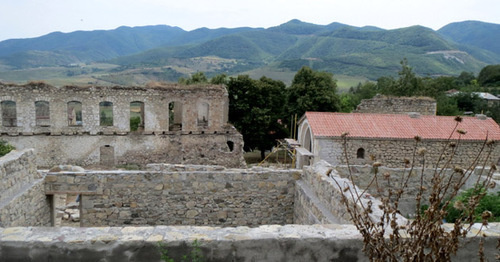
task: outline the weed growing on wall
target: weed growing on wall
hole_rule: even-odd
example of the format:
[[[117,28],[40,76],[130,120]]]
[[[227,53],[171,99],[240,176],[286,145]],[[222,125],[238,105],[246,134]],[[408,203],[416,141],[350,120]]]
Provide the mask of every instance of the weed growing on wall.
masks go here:
[[[362,201],[366,196],[367,189],[361,190],[357,187],[350,168],[348,176],[354,186],[340,184],[336,181],[338,187],[343,190],[342,201],[346,207],[352,221],[364,238],[364,251],[371,261],[450,261],[452,257],[460,247],[461,240],[467,236],[477,219],[481,221],[481,229],[488,224],[492,217],[492,211],[485,209],[478,215],[482,201],[486,197],[486,188],[493,188],[495,184],[492,180],[493,173],[497,168],[494,164],[490,164],[494,141],[486,139],[470,166],[453,166],[453,159],[459,152],[461,137],[467,132],[458,128],[462,119],[457,117],[455,127],[441,151],[441,155],[436,158],[431,177],[424,177],[426,162],[426,149],[420,146],[421,138],[416,136],[413,152],[411,159],[405,159],[403,166],[409,166],[397,180],[387,174],[379,174],[378,169],[383,163],[373,162],[374,175],[367,188],[374,186],[380,195],[381,204],[377,204],[381,212],[374,213],[374,201]],[[408,184],[410,177],[420,165],[422,171],[418,174],[420,181],[420,185],[415,196],[415,219],[402,220],[399,205],[402,196],[408,189]],[[461,189],[469,179],[474,179],[472,194],[467,198],[466,205],[451,201],[459,194]],[[443,226],[444,221],[453,205],[467,212],[457,212],[452,229],[447,231]],[[347,152],[348,133],[342,134],[345,158],[349,168],[349,160]],[[481,238],[478,252],[480,261],[484,261],[484,257]],[[481,174],[476,177],[472,176],[475,169],[481,167]],[[451,136],[457,131],[458,139],[452,141]],[[446,175],[446,170],[452,170],[452,175]],[[430,181],[430,186],[426,187],[426,181]],[[390,186],[384,188],[382,184]]]
[[[0,157],[5,155],[9,153],[11,151],[15,149],[15,147],[7,143],[6,141],[0,140]]]
[[[179,261],[182,262],[203,262],[204,260],[200,246],[200,244],[196,238],[191,245],[191,249],[188,254],[186,254],[182,255]],[[158,242],[158,245],[161,256],[162,261],[167,262],[175,262],[175,260],[171,257],[168,249],[162,242]]]

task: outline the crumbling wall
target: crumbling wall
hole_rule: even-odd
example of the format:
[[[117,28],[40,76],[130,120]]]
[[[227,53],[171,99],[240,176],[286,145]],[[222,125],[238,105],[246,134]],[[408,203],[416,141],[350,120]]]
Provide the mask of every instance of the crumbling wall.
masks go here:
[[[416,202],[415,197],[420,189],[420,174],[424,174],[423,186],[429,189],[433,188],[431,180],[435,172],[438,172],[443,180],[448,181],[454,170],[446,169],[444,170],[431,168],[427,168],[422,171],[422,168],[416,167],[412,169],[408,168],[391,168],[379,166],[377,172],[380,177],[378,181],[379,186],[384,189],[383,195],[390,189],[395,190],[402,186],[402,177],[408,178],[407,186],[398,203],[401,214],[407,217],[413,217],[415,213]],[[336,165],[335,169],[341,177],[348,178],[352,176],[356,183],[356,185],[362,189],[368,189],[367,193],[379,199],[380,194],[374,184],[368,187],[375,173],[374,168],[370,165],[350,165],[349,168],[344,165]],[[486,174],[490,171],[490,167],[486,167],[485,169],[481,168],[474,169],[473,173],[462,189],[465,190],[472,187],[477,180],[483,181]],[[423,203],[427,203],[428,194],[423,194]],[[494,192],[498,191],[497,187],[496,189],[488,189]],[[390,182],[384,177],[389,176]],[[458,175],[453,177],[458,180]],[[456,182],[452,179],[452,183]]]
[[[59,164],[90,165],[101,165],[110,166],[127,163],[144,164],[156,162],[210,164],[224,165],[230,167],[244,167],[242,136],[227,121],[228,94],[224,86],[215,85],[186,86],[171,84],[144,87],[101,87],[97,86],[81,87],[70,86],[55,87],[40,83],[19,86],[0,84],[0,101],[8,103],[9,114],[5,116],[0,112],[7,124],[0,125],[0,138],[21,149],[34,147],[38,155],[37,164],[42,167],[48,167]],[[133,126],[131,118],[139,118],[138,122]]]
[[[383,213],[379,207],[382,203],[376,198],[368,194],[360,194],[363,192],[346,178],[341,177],[333,166],[324,161],[320,161],[314,165],[304,167],[302,179],[297,181],[294,212],[294,223],[299,224],[346,224],[350,223],[350,216],[346,208],[346,204],[341,203],[344,195],[351,206],[362,204],[366,206],[368,201],[373,202],[373,211],[369,216],[378,222]],[[397,219],[399,224],[406,224],[406,219],[398,215]],[[359,194],[359,200],[357,199]]]
[[[6,139],[17,148],[27,148],[32,147],[37,148],[36,164],[40,167],[50,167],[61,164],[68,164],[82,166],[100,165],[105,166],[119,166],[127,164],[134,164],[143,165],[151,163],[197,164],[216,165],[231,167],[244,167],[243,150],[243,137],[232,128],[224,132],[211,133],[191,132],[184,132],[161,134],[137,135],[133,134],[123,135],[91,135],[87,134],[77,135],[37,136],[13,136]],[[229,141],[233,142],[232,152],[228,145]]]
[[[415,112],[424,115],[436,115],[437,107],[437,103],[434,99],[427,97],[394,97],[378,95],[371,99],[363,99],[361,102],[353,112],[354,113],[370,113],[393,114],[406,114],[411,112]]]
[[[43,177],[37,172],[35,162],[35,157],[33,149],[27,149],[29,150],[13,151],[0,159],[0,227],[21,226],[50,226],[51,222],[51,208],[49,199],[45,195],[44,190]]]
[[[150,171],[89,171],[82,173],[67,172],[59,173],[48,173],[46,177],[46,194],[73,193],[81,193],[81,226],[161,225],[255,226],[265,224],[288,224],[293,222],[293,200],[296,179],[300,177],[299,170],[247,169],[226,169],[222,167],[153,165]]]

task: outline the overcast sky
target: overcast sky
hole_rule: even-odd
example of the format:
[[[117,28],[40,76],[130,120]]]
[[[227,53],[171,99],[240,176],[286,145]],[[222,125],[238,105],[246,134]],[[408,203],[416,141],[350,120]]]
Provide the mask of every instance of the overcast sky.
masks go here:
[[[500,0],[324,0],[249,0],[245,1],[235,0],[141,0],[1,0],[0,9],[0,41],[13,38],[27,38],[41,36],[55,31],[68,32],[79,30],[113,29],[123,25],[130,26],[157,25],[161,24],[175,26],[189,31],[200,27],[217,28],[223,27],[230,28],[245,26],[266,28],[284,23],[292,19],[323,25],[336,22],[357,26],[371,25],[387,29],[399,28],[419,24],[436,30],[449,23],[470,20],[476,20],[500,24]]]

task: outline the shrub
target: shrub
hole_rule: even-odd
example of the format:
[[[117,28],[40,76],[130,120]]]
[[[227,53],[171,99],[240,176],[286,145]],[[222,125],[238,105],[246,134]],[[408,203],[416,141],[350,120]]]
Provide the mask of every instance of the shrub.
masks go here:
[[[9,153],[11,151],[15,149],[15,147],[7,143],[6,141],[0,140],[0,157],[5,155]]]
[[[451,223],[455,223],[459,219],[465,216],[469,216],[470,208],[469,203],[473,198],[482,196],[473,214],[475,222],[482,222],[482,212],[489,211],[493,214],[488,220],[488,222],[500,222],[500,192],[495,193],[487,193],[484,188],[477,189],[473,188],[470,188],[454,198],[451,202],[447,209],[447,215],[445,218],[447,222]]]
[[[140,123],[141,122],[141,118],[138,116],[134,117],[131,117],[130,120],[130,130],[133,131],[137,131]]]

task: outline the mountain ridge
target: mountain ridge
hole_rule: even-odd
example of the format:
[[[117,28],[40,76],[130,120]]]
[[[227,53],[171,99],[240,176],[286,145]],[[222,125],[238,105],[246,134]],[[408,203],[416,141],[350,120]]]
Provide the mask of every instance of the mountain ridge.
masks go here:
[[[452,23],[436,31],[420,25],[389,30],[369,26],[357,27],[335,22],[325,25],[319,25],[294,19],[277,26],[266,28],[255,28],[247,27],[211,29],[203,28],[187,31],[177,27],[164,25],[133,27],[123,26],[113,30],[79,31],[68,33],[54,32],[41,37],[25,39],[11,39],[0,42],[0,67],[4,71],[85,63],[104,62],[118,65],[122,68],[168,67],[178,73],[172,75],[187,74],[201,69],[196,66],[187,67],[195,60],[209,57],[213,66],[206,65],[208,74],[224,73],[229,74],[243,73],[262,67],[275,71],[292,71],[306,64],[314,69],[353,76],[360,75],[372,79],[386,75],[393,75],[397,72],[401,59],[406,58],[419,75],[457,75],[463,71],[476,73],[487,64],[500,63],[500,46],[494,45],[496,39],[500,37],[500,25],[474,21],[468,21]]]

